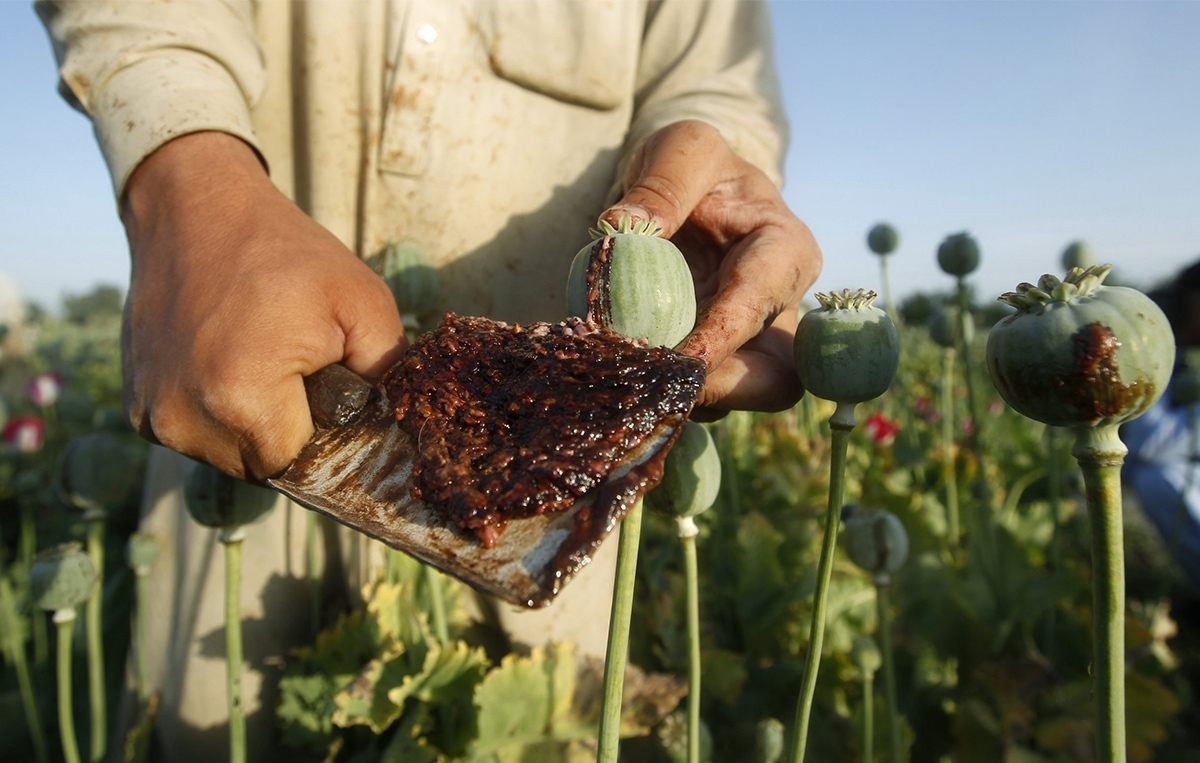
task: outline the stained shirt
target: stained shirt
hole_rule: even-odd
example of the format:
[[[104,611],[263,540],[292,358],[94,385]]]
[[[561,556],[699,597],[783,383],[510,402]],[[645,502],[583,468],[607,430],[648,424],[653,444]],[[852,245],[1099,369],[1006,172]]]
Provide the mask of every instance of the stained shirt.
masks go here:
[[[717,127],[737,152],[780,183],[786,129],[772,57],[768,12],[762,2],[649,0],[175,0],[171,2],[66,1],[37,3],[60,62],[60,92],[91,117],[118,196],[141,159],[175,136],[212,129],[234,134],[257,149],[278,187],[361,256],[369,257],[394,240],[412,240],[440,267],[443,309],[518,322],[561,319],[569,260],[588,241],[587,230],[620,192],[625,165],[639,142],[662,126],[684,119],[700,119]]]

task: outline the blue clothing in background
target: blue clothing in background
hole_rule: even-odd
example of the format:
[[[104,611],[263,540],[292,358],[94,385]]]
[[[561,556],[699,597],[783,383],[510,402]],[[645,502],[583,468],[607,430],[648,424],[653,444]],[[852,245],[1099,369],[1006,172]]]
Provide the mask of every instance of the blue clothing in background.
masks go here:
[[[1188,406],[1171,406],[1169,390],[1146,414],[1120,427],[1121,438],[1129,449],[1122,475],[1124,484],[1134,491],[1145,513],[1153,523],[1175,555],[1187,579],[1195,591],[1200,592],[1200,465],[1192,462],[1192,443],[1189,427]],[[1200,423],[1200,403],[1192,408]],[[1184,509],[1180,514],[1181,497]]]

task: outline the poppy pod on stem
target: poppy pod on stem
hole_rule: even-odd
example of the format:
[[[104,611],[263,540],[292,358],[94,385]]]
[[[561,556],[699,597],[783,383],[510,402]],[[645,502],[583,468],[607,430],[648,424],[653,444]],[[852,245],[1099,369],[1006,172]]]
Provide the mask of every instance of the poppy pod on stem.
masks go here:
[[[1117,427],[1147,411],[1165,391],[1174,363],[1175,343],[1165,315],[1149,297],[1131,288],[1103,285],[1111,265],[1072,269],[1063,280],[1047,273],[1036,284],[1024,283],[999,298],[1017,311],[994,326],[987,341],[987,365],[996,388],[1005,401],[1023,415],[1049,425],[1070,428],[1076,436],[1072,451],[1083,473],[1091,535],[1094,588],[1093,593],[1094,665],[1097,760],[1122,762],[1126,759],[1124,669],[1125,582],[1120,469],[1127,451]]]

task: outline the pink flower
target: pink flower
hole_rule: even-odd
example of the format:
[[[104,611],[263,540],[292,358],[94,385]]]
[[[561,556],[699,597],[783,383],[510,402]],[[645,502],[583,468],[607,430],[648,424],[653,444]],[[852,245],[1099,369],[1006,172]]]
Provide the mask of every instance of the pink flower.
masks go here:
[[[3,441],[20,452],[31,453],[39,451],[44,444],[45,424],[42,419],[35,416],[18,416],[9,420],[3,429]]]
[[[914,401],[914,408],[919,417],[923,420],[929,423],[936,423],[939,419],[939,415],[929,398],[921,396]]]
[[[900,431],[897,423],[889,419],[881,413],[875,413],[864,423],[864,429],[874,442],[880,445],[889,446],[893,443],[896,435]]]
[[[36,406],[43,408],[51,406],[58,400],[63,384],[62,377],[55,373],[46,372],[38,374],[30,379],[27,386],[27,397]]]

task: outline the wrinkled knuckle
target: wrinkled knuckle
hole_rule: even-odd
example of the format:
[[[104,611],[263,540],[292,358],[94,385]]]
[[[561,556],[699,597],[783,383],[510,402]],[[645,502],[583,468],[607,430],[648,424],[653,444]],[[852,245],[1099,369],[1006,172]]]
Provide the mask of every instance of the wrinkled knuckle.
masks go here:
[[[125,396],[123,404],[125,417],[134,431],[146,436],[152,431],[148,429],[149,423],[149,410],[143,399],[135,392],[128,392]]]
[[[205,395],[204,404],[207,413],[232,440],[232,444],[240,455],[245,468],[256,473],[268,462],[274,463],[269,455],[272,438],[270,416],[268,412],[247,403],[239,393],[226,389],[212,391]]]
[[[181,453],[190,454],[187,447],[187,437],[192,428],[187,425],[185,413],[176,405],[167,401],[157,401],[142,417],[140,431],[147,431],[152,439],[166,447]]]
[[[273,424],[272,416],[264,412],[237,434],[237,446],[247,470],[256,477],[265,478],[283,471],[292,460],[290,454],[286,453],[278,435],[278,430]]]
[[[692,142],[708,145],[722,144],[726,143],[719,130],[706,122],[698,120],[682,120],[671,125],[669,129],[672,134]]]
[[[686,212],[684,208],[685,189],[677,182],[660,175],[648,175],[639,182],[640,189],[649,202],[647,206],[657,207],[670,214],[666,215],[673,219],[681,218]]]
[[[201,406],[210,419],[219,423],[221,427],[233,432],[240,432],[252,424],[257,417],[252,406],[247,402],[246,393],[240,385],[226,381],[208,384],[200,397]]]

